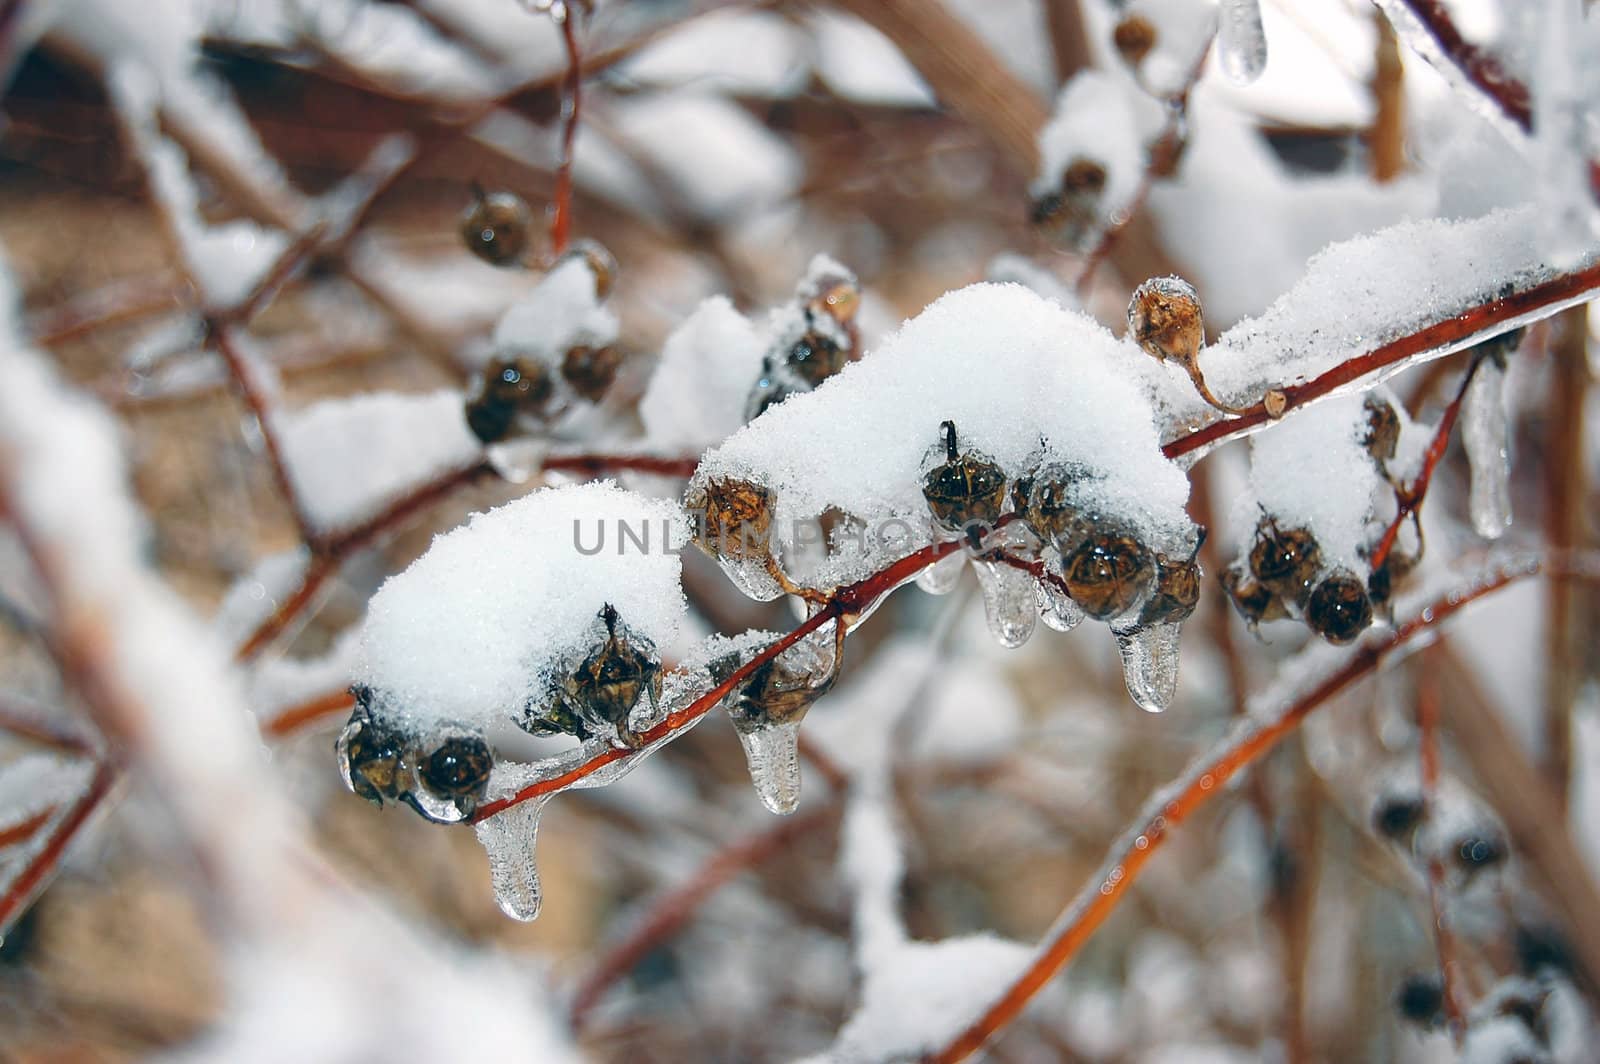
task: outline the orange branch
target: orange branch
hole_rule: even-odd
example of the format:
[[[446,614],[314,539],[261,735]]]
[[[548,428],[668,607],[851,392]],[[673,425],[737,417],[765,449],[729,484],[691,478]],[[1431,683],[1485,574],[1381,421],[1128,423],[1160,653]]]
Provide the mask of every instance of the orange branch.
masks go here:
[[[1488,594],[1540,571],[1536,563],[1503,569],[1467,589],[1451,593],[1381,639],[1369,641],[1354,652],[1346,663],[1269,722],[1244,722],[1220,748],[1186,771],[1174,787],[1159,793],[1144,809],[1142,827],[1123,836],[1132,840],[1118,845],[1097,880],[1090,883],[1061,915],[1030,966],[1008,990],[948,1046],[925,1059],[932,1064],[951,1064],[966,1059],[1020,1014],[1026,1005],[1074,956],[1112,912],[1172,830],[1219,792],[1231,777],[1255,763],[1321,705],[1359,679],[1375,670],[1389,653]]]

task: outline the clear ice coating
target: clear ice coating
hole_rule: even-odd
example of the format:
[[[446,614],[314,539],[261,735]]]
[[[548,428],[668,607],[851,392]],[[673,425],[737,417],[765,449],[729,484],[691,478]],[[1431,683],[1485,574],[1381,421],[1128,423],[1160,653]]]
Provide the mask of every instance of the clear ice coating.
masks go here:
[[[784,723],[765,724],[737,730],[755,788],[762,803],[769,811],[781,815],[791,814],[797,808],[800,794],[801,776],[798,748],[799,721]]]
[[[1179,660],[1180,623],[1164,622],[1146,626],[1132,625],[1112,625],[1122,658],[1125,683],[1129,694],[1142,709],[1156,714],[1168,708],[1176,692]]]
[[[1030,571],[1008,562],[988,559],[980,555],[973,560],[982,593],[988,625],[991,633],[1000,644],[1009,649],[1020,648],[1031,637],[1040,615],[1035,589],[1036,579]],[[1006,527],[992,537],[998,547],[1019,558],[1031,557],[1037,547],[1030,534],[1018,524]]]
[[[490,445],[485,450],[485,457],[496,473],[509,483],[518,485],[527,483],[542,469],[549,452],[549,443],[543,440],[522,438]]]
[[[1077,626],[1085,617],[1083,609],[1061,588],[1048,580],[1035,581],[1035,594],[1040,617],[1049,628],[1059,632],[1068,632]]]
[[[1249,84],[1259,78],[1267,62],[1267,47],[1260,9],[1259,0],[1222,0],[1217,42],[1219,60],[1225,74],[1236,84]]]
[[[1509,483],[1508,425],[1505,402],[1506,369],[1499,359],[1486,356],[1478,366],[1464,396],[1460,415],[1463,442],[1470,469],[1469,510],[1473,527],[1479,535],[1492,540],[1501,537],[1512,522]]]
[[[941,559],[921,571],[916,578],[917,587],[931,595],[944,595],[953,591],[958,584],[966,561],[965,555],[961,552],[956,552]]]
[[[520,921],[533,921],[539,914],[542,898],[536,859],[536,844],[539,825],[544,808],[551,796],[547,794],[522,802],[476,824],[475,831],[488,856],[493,887],[498,906],[507,916]]]

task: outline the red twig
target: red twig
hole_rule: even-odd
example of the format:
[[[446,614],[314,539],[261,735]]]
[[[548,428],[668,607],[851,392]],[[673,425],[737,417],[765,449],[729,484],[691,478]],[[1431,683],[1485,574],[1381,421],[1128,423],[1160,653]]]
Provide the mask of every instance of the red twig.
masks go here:
[[[89,756],[95,752],[93,742],[84,734],[50,719],[22,705],[5,702],[0,704],[0,730],[42,746],[72,755]]]
[[[1454,21],[1444,0],[1391,0],[1402,6],[1432,39],[1441,56],[1451,64],[1465,82],[1490,100],[1509,121],[1527,135],[1533,131],[1533,114],[1532,95],[1527,85],[1510,72],[1495,54],[1468,41]],[[1589,164],[1590,186],[1600,197],[1600,162],[1591,160]]]
[[[1507,331],[1507,323],[1543,311],[1553,313],[1600,288],[1600,263],[1490,300],[1350,358],[1309,381],[1277,388],[1285,399],[1283,414],[1306,405],[1370,376],[1426,353],[1446,354],[1487,333]],[[1275,420],[1259,402],[1238,416],[1226,417],[1182,435],[1164,445],[1163,452],[1169,459],[1200,452]]]
[[[1438,735],[1440,700],[1437,654],[1428,651],[1420,667],[1416,669],[1416,715],[1418,728],[1421,794],[1424,810],[1432,812],[1436,800],[1439,771]],[[1442,858],[1435,854],[1429,857],[1427,868],[1428,898],[1440,971],[1444,1012],[1453,1038],[1459,1046],[1464,1030],[1464,1011],[1460,990],[1455,977],[1455,958],[1454,937],[1447,926],[1443,903],[1444,869]]]
[[[1388,560],[1403,524],[1420,509],[1431,483],[1431,478],[1445,452],[1470,384],[1486,356],[1480,353],[1474,359],[1464,375],[1454,398],[1446,408],[1425,453],[1422,466],[1416,478],[1409,487],[1396,489],[1397,512],[1374,549],[1370,561],[1373,570],[1381,569]]]
[[[111,789],[117,774],[109,763],[102,762],[97,765],[87,789],[72,805],[50,834],[44,846],[0,896],[0,937],[7,930],[33,900],[63,856],[67,847],[101,804]]]
[[[580,118],[582,70],[581,54],[576,35],[575,15],[570,3],[565,3],[557,19],[568,61],[567,71],[563,84],[561,155],[556,169],[554,197],[551,209],[551,253],[553,257],[563,254],[570,242],[573,190],[572,170],[575,140]]]
[[[0,828],[0,850],[30,838],[52,818],[59,809],[55,806],[50,806],[42,811],[6,828]]]
[[[263,733],[273,738],[284,738],[309,725],[352,708],[354,700],[346,689],[327,693],[286,708],[262,725]]]
[[[270,399],[271,385],[262,378],[258,364],[239,347],[230,326],[219,321],[210,330],[210,340],[227,365],[242,399],[259,426],[271,471],[284,503],[288,506],[303,540],[310,543],[315,537],[314,526],[305,510],[293,483],[277,432]]]
[[[985,1013],[944,1048],[925,1058],[933,1064],[953,1064],[978,1051],[987,1041],[1018,1016],[1031,998],[1067,964],[1113,911],[1146,864],[1177,825],[1217,794],[1231,777],[1255,763],[1321,705],[1359,679],[1375,670],[1387,655],[1489,593],[1540,571],[1537,564],[1502,570],[1465,590],[1452,592],[1382,638],[1370,640],[1358,648],[1341,667],[1267,723],[1243,722],[1219,750],[1188,769],[1174,789],[1158,793],[1141,814],[1142,830],[1124,835],[1133,841],[1119,845],[1103,867],[1102,873],[1082,890],[1057,921],[1028,968]]]
[[[611,986],[630,972],[658,946],[678,933],[711,895],[742,872],[755,867],[787,849],[796,840],[822,828],[837,818],[840,803],[833,801],[824,806],[784,819],[774,826],[752,834],[721,849],[690,878],[655,901],[644,919],[626,936],[610,948],[579,985],[568,1013],[573,1030],[581,1032],[589,1013]]]

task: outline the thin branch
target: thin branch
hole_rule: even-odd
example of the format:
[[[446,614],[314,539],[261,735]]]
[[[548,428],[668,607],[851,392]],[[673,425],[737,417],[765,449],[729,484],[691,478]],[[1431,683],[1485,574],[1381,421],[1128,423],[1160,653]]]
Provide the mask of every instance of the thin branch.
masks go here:
[[[0,896],[0,936],[1,938],[38,894],[60,862],[68,846],[102,805],[118,776],[118,772],[107,762],[99,762],[86,789],[52,830],[45,844]]]
[[[1177,826],[1222,789],[1229,779],[1258,761],[1315,710],[1353,683],[1374,671],[1391,652],[1444,621],[1471,603],[1540,570],[1535,562],[1504,569],[1464,590],[1454,591],[1384,637],[1365,642],[1339,668],[1269,721],[1242,721],[1219,747],[1186,770],[1176,784],[1157,793],[1140,814],[1136,829],[1125,833],[1100,872],[1072,901],[1044,940],[1033,962],[1003,995],[949,1045],[925,1059],[936,1064],[949,1064],[966,1059],[1020,1014],[1026,1005],[1077,953],[1120,902],[1147,863]]]
[[[77,729],[51,719],[43,713],[8,696],[0,695],[0,730],[12,735],[65,754],[80,756],[94,756],[95,745],[92,739]]]
[[[1585,466],[1586,407],[1590,381],[1589,358],[1589,310],[1579,305],[1562,316],[1560,335],[1552,347],[1547,436],[1542,464],[1546,505],[1544,527],[1547,546],[1552,552],[1567,553],[1583,545],[1586,501],[1594,497]],[[1558,579],[1553,582],[1545,606],[1546,631],[1543,705],[1544,765],[1553,792],[1565,806],[1571,802],[1573,765],[1573,719],[1583,682],[1584,662],[1593,645],[1593,632],[1586,632],[1581,619],[1581,597],[1585,592],[1570,581]]]
[[[751,834],[719,850],[688,879],[653,902],[647,914],[632,931],[605,952],[579,984],[570,1007],[569,1020],[575,1032],[581,1032],[590,1013],[609,988],[637,967],[644,958],[679,932],[711,895],[743,872],[753,868],[787,850],[794,842],[835,822],[842,808],[836,795],[824,805],[780,821],[776,825]]]
[[[582,58],[576,35],[576,19],[570,4],[562,8],[558,22],[568,63],[563,83],[562,117],[563,121],[560,156],[555,176],[555,190],[550,212],[551,224],[551,257],[559,256],[565,252],[571,236],[573,205],[573,165],[575,138],[579,126],[581,110]]]
[[[878,599],[896,589],[939,560],[963,548],[960,540],[929,545],[897,560],[875,574],[836,590],[812,616],[760,651],[721,682],[683,708],[675,711],[640,736],[640,746],[646,747],[667,736],[680,731],[705,715],[756,671],[811,634],[831,623],[845,623],[867,611]],[[611,748],[561,775],[540,780],[511,795],[480,805],[470,821],[478,822],[525,801],[559,791],[606,766],[634,755],[634,751]]]
[[[344,688],[295,704],[282,710],[262,725],[262,733],[274,739],[285,738],[311,725],[351,709],[355,698]]]
[[[1418,512],[1428,492],[1433,474],[1444,455],[1471,382],[1488,355],[1480,351],[1474,358],[1459,384],[1456,395],[1446,408],[1425,453],[1419,473],[1409,487],[1396,489],[1396,513],[1372,552],[1370,564],[1374,571],[1381,569],[1388,560],[1404,523]]]
[[[1164,445],[1163,453],[1169,458],[1201,453],[1225,441],[1258,429],[1299,408],[1358,384],[1363,378],[1389,371],[1409,361],[1442,357],[1464,347],[1539,316],[1547,316],[1592,297],[1600,288],[1600,262],[1495,298],[1349,358],[1309,381],[1271,389],[1286,400],[1276,418],[1259,402],[1237,416],[1225,417],[1183,434]]]

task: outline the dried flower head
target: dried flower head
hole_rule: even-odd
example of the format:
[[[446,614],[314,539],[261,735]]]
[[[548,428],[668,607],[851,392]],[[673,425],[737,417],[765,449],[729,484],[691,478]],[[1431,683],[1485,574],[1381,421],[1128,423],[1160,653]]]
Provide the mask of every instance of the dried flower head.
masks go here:
[[[1092,535],[1063,561],[1063,576],[1070,596],[1089,616],[1098,620],[1110,620],[1130,611],[1150,589],[1155,567],[1149,552],[1132,536],[1117,532],[1101,531]]]
[[[449,734],[434,743],[417,757],[417,782],[426,795],[453,807],[452,814],[443,819],[462,819],[471,815],[485,796],[493,766],[493,756],[485,739],[480,735],[464,732],[456,734]],[[441,819],[436,809],[414,802],[418,809],[431,819]]]
[[[1149,278],[1133,292],[1127,312],[1129,334],[1142,349],[1159,360],[1173,360],[1188,368],[1194,365],[1204,340],[1204,325],[1201,303],[1193,286],[1178,276]]]
[[[1182,622],[1192,615],[1198,603],[1200,592],[1201,571],[1197,558],[1198,546],[1195,555],[1185,559],[1171,559],[1161,554],[1156,555],[1156,573],[1154,590],[1140,613],[1139,621],[1141,625]]]
[[[372,691],[363,685],[351,689],[356,699],[355,709],[337,741],[336,752],[341,774],[347,787],[359,797],[381,806],[385,800],[397,802],[410,786],[409,770],[404,757],[405,738],[389,724],[373,718],[370,711]]]
[[[1320,548],[1310,531],[1296,528],[1283,529],[1269,516],[1264,516],[1258,525],[1248,559],[1251,574],[1263,585],[1289,602],[1304,604],[1318,573],[1321,557]]]
[[[924,477],[923,494],[936,520],[947,529],[958,532],[980,525],[991,525],[999,519],[1004,506],[1006,491],[1006,476],[998,465],[979,452],[963,452],[959,449],[956,427],[952,421],[941,422],[943,438],[943,461],[929,469]]]
[[[562,377],[580,397],[591,402],[599,402],[614,383],[621,362],[621,356],[614,346],[608,345],[598,348],[580,344],[564,353],[561,371]]]
[[[600,641],[564,680],[557,696],[590,731],[611,727],[626,746],[638,746],[638,738],[628,727],[628,717],[643,696],[648,695],[652,703],[659,699],[661,688],[661,665],[655,646],[650,640],[630,631],[610,604],[606,604],[597,616],[603,632]]]
[[[1237,611],[1252,628],[1261,623],[1288,618],[1289,613],[1281,598],[1269,588],[1239,567],[1231,566],[1220,575],[1222,586]]]
[[[1119,21],[1113,32],[1113,43],[1123,60],[1133,67],[1137,67],[1156,45],[1158,36],[1155,26],[1144,15],[1132,14]]]
[[[716,558],[761,559],[770,557],[770,538],[774,499],[769,489],[745,480],[726,479],[710,481],[701,488],[692,490],[685,500],[685,508],[700,518],[695,538],[696,544]]]

